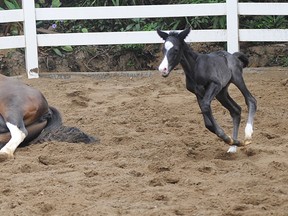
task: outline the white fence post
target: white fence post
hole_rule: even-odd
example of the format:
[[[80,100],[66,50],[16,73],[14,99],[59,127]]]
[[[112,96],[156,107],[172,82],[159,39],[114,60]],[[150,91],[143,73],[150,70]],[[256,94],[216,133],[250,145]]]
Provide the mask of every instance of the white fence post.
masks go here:
[[[25,46],[25,53],[26,71],[29,79],[32,78],[38,78],[39,76],[38,59],[38,48],[37,44],[36,27],[35,6],[35,2],[31,0],[22,0],[22,4],[24,16],[24,24]]]
[[[231,53],[233,53],[239,51],[239,29],[238,10],[238,0],[226,0],[226,7],[227,13],[226,11],[227,25],[227,51]]]

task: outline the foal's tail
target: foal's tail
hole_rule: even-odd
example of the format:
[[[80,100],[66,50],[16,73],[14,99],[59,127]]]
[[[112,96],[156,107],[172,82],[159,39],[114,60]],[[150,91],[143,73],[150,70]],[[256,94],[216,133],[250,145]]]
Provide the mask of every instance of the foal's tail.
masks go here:
[[[98,142],[99,140],[98,139],[86,134],[79,129],[75,127],[71,127],[65,126],[62,124],[62,120],[60,112],[55,108],[53,107],[49,107],[51,117],[49,118],[46,126],[42,131],[37,138],[33,140],[33,143],[41,143],[49,141],[56,141],[74,143],[81,143],[79,142],[87,143]]]
[[[233,55],[234,56],[240,60],[242,64],[243,69],[244,68],[248,66],[249,62],[249,61],[248,57],[244,54],[240,52],[237,52],[233,53]]]

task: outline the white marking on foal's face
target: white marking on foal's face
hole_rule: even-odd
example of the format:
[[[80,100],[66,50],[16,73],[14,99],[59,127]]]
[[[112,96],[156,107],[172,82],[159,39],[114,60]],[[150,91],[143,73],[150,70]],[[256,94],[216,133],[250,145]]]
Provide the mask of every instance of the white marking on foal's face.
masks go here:
[[[165,53],[164,59],[162,61],[158,69],[159,69],[159,70],[162,74],[162,76],[168,76],[169,72],[170,74],[169,68],[169,64],[167,56],[169,50],[174,46],[172,42],[168,41],[164,43]]]
[[[164,46],[167,52],[174,46],[172,42],[168,41],[166,42],[165,42]]]

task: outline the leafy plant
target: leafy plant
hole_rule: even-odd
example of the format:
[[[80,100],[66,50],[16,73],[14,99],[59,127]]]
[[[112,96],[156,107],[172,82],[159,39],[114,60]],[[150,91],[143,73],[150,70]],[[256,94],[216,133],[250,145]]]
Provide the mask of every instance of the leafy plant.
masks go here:
[[[59,1],[61,0],[54,0],[50,1],[46,0],[37,0],[39,1],[35,1],[35,6],[36,8],[45,7],[54,7],[54,8],[59,7],[63,4],[60,2],[64,0]]]
[[[284,67],[288,67],[288,57],[286,56],[281,58],[280,59],[280,64]]]
[[[55,47],[51,49],[55,52],[54,53],[61,57],[62,57],[65,55],[61,52],[64,51],[68,53],[69,52],[73,52],[73,50],[72,46],[61,46],[60,48],[56,47]]]
[[[125,30],[128,31],[132,30],[133,31],[139,31],[143,28],[140,28],[145,25],[145,19],[141,18],[134,18],[136,19],[132,19],[132,23],[127,26]]]
[[[7,1],[9,0],[4,0],[4,3],[8,10],[21,9],[21,5],[19,4],[17,0],[13,0]],[[5,10],[2,8],[0,8],[1,10]]]
[[[261,21],[260,26],[263,28],[274,28],[276,29],[287,28],[287,23],[288,25],[287,21],[284,16],[264,16]]]
[[[18,22],[14,22],[16,23],[7,23],[9,24],[5,26],[4,31],[4,35],[10,34],[11,35],[19,35],[23,30],[23,28],[22,23]],[[10,10],[21,9],[21,5],[19,4],[17,0],[4,0],[4,3],[7,9]],[[0,8],[0,10],[5,10],[2,8]]]
[[[56,8],[61,6],[61,4],[60,0],[52,0],[51,8],[52,7],[56,7]]]
[[[209,25],[209,21],[208,17],[200,17],[196,16],[198,17],[194,17],[189,20],[187,20],[187,23],[194,29],[206,29]]]
[[[216,16],[212,17],[212,20],[211,20],[213,24],[212,27],[214,29],[226,29],[226,17],[224,16]]]
[[[288,24],[288,20],[287,17],[283,16],[274,16],[270,15],[270,16],[247,16],[240,19],[240,27],[244,28],[253,29],[283,29],[287,28]]]
[[[120,0],[112,0],[113,5],[116,6],[120,6]]]

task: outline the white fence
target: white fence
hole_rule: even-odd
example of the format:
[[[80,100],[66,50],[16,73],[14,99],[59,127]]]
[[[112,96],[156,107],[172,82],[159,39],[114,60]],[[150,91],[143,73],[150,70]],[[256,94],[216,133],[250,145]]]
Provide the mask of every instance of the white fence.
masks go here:
[[[176,17],[211,16],[226,16],[227,22],[227,29],[201,30],[192,30],[186,40],[188,42],[227,42],[227,48],[229,52],[234,52],[239,50],[239,41],[288,41],[288,29],[238,29],[238,19],[239,15],[288,15],[288,3],[238,3],[238,0],[226,0],[227,3],[200,4],[157,5],[106,7],[58,8],[35,8],[34,1],[28,0],[22,0],[23,9],[13,10],[4,10],[0,11],[0,23],[19,22],[23,22],[24,26],[24,35],[0,37],[0,49],[21,48],[25,48],[25,54],[26,70],[29,78],[35,78],[39,77],[38,60],[38,47],[49,46],[82,45],[101,45],[124,44],[139,44],[160,43],[164,42],[158,36],[155,31],[119,32],[70,33],[48,34],[37,34],[36,29],[36,21],[41,20],[71,20],[94,19],[118,19],[141,18]]]

